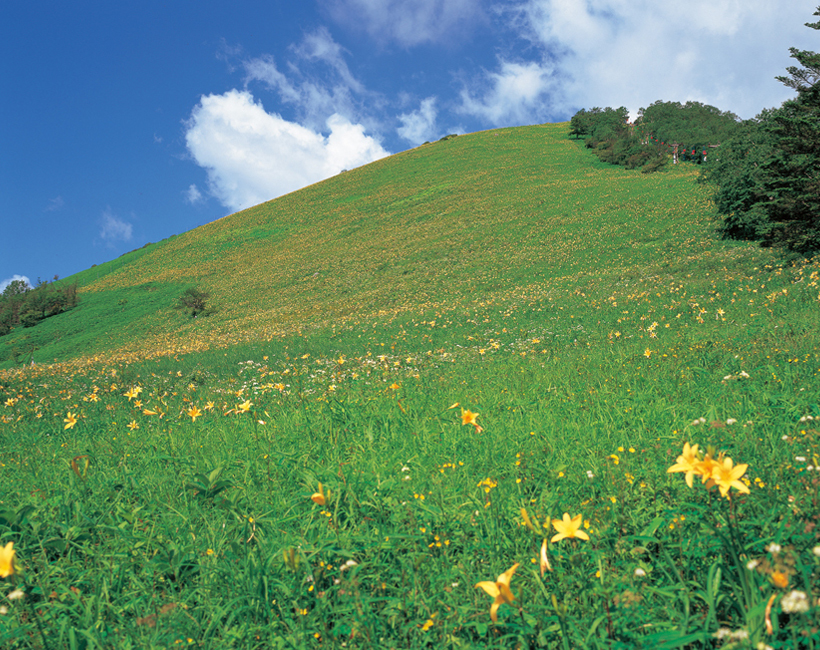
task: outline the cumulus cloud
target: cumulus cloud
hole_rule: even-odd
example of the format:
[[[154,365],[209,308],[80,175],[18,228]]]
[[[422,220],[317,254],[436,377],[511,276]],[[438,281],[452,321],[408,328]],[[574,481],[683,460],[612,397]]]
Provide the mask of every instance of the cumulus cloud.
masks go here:
[[[324,4],[336,21],[354,28],[362,29],[374,40],[383,44],[395,42],[404,47],[436,42],[450,42],[466,35],[475,24],[486,19],[482,0],[325,0]]]
[[[224,205],[234,210],[244,209],[326,178],[347,169],[365,164],[388,155],[376,139],[366,135],[364,127],[334,112],[326,121],[324,127],[327,134],[284,119],[278,114],[268,113],[249,91],[232,90],[223,94],[202,96],[187,124],[186,141],[189,152],[197,163],[207,170],[210,192]]]
[[[99,237],[107,246],[112,247],[119,243],[130,241],[132,237],[132,224],[129,223],[119,218],[111,212],[109,207],[103,213],[99,223],[100,226]]]
[[[486,72],[482,89],[476,91],[466,88],[462,90],[459,112],[476,117],[494,126],[517,125],[544,120],[548,117],[553,101],[550,96],[550,92],[554,87],[553,71],[550,65],[533,62],[515,62],[500,60],[498,72]]]
[[[699,101],[738,113],[742,117],[751,117],[764,108],[777,105],[794,94],[773,79],[790,63],[788,48],[807,42],[807,30],[803,25],[814,9],[815,0],[791,0],[785,3],[766,0],[594,0],[528,0],[518,6],[518,15],[533,41],[541,45],[554,60],[568,108],[627,105],[632,112],[657,100],[678,101]]]
[[[428,97],[422,101],[419,109],[410,113],[402,114],[399,117],[402,126],[397,129],[397,133],[404,139],[414,144],[420,144],[426,141],[433,140],[436,136],[436,121],[437,113],[435,97]]]
[[[0,294],[2,294],[5,290],[7,286],[13,282],[17,281],[21,281],[25,282],[26,286],[32,287],[31,281],[27,276],[15,274],[10,278],[5,279],[0,282]]]

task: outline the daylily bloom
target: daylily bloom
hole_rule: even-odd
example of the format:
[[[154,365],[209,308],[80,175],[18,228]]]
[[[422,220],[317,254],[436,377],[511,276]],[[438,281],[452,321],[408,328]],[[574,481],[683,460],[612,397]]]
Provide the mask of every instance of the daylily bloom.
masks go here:
[[[465,425],[471,424],[477,427],[477,418],[479,414],[466,410],[462,408],[461,410],[462,424]]]
[[[66,430],[71,428],[77,423],[77,419],[76,414],[72,414],[71,412],[67,412],[67,417],[63,420],[66,424],[64,428]]]
[[[728,494],[731,487],[735,488],[740,492],[750,494],[750,489],[739,479],[745,474],[748,464],[741,464],[734,466],[731,458],[725,457],[722,463],[715,463],[712,469],[711,477],[714,482],[719,488],[721,496],[729,498]]]
[[[252,402],[250,400],[246,400],[245,402],[236,406],[236,413],[242,413],[247,412],[249,411],[251,406],[252,406]]]
[[[139,426],[135,420],[133,420],[127,425],[127,428],[131,429],[132,431],[139,428]]]
[[[195,421],[196,418],[202,416],[202,412],[199,410],[197,406],[193,406],[190,410],[186,411],[186,414],[192,418],[192,422],[196,422]]]
[[[15,572],[14,562],[15,558],[15,552],[13,548],[13,542],[9,542],[2,548],[0,548],[0,577],[4,578],[14,574]]]
[[[491,619],[495,624],[497,621],[497,613],[500,605],[505,603],[510,604],[515,599],[510,589],[510,582],[512,577],[519,565],[517,562],[510,569],[498,576],[496,582],[483,581],[476,584],[475,587],[483,589],[488,595],[495,599],[491,607]]]
[[[551,542],[555,542],[565,538],[577,538],[585,540],[589,540],[588,534],[584,531],[580,529],[583,523],[583,519],[581,513],[571,519],[569,513],[563,513],[562,520],[552,519],[552,525],[559,532],[551,538]]]
[[[691,489],[693,486],[693,476],[700,473],[699,466],[700,460],[698,457],[698,445],[691,446],[687,441],[684,446],[682,455],[677,458],[676,464],[670,467],[667,471],[669,473],[682,472],[686,472],[685,479],[687,484]]]
[[[318,491],[311,496],[311,500],[315,503],[321,506],[325,506],[329,497],[329,490],[326,494],[321,481],[318,485]]]

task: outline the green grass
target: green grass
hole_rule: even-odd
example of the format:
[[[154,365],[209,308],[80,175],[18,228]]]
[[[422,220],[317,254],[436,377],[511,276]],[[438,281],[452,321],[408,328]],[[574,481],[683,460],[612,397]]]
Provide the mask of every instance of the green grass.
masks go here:
[[[0,373],[0,548],[13,541],[19,572],[0,583],[0,646],[12,648],[462,648],[647,648],[728,647],[817,648],[820,643],[818,502],[818,263],[782,265],[772,251],[715,239],[711,207],[690,166],[648,176],[602,165],[566,136],[566,124],[478,133],[420,147],[155,245],[87,283],[80,308],[12,335],[13,345],[33,344],[38,365]],[[681,473],[668,473],[688,441],[744,464],[747,495],[732,487],[728,500],[696,478],[690,489]],[[189,320],[172,303],[192,284],[211,292],[216,314]],[[516,599],[490,617],[492,598],[477,586],[517,565],[510,587]],[[582,515],[589,538],[550,541],[563,514]],[[748,640],[717,639],[719,629],[747,632]],[[540,571],[540,547],[546,538],[550,570]],[[806,595],[807,612],[795,611],[793,590]],[[328,499],[323,506],[310,499],[322,483]],[[463,409],[477,414],[477,427],[462,423]],[[15,587],[26,597],[8,600]]]

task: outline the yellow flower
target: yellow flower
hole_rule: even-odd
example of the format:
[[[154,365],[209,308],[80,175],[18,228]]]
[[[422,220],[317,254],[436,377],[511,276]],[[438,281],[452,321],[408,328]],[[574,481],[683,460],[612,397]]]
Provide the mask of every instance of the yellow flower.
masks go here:
[[[77,423],[77,419],[76,414],[72,414],[71,412],[67,412],[67,417],[63,420],[66,424],[64,430],[70,429]]]
[[[186,414],[192,418],[192,422],[196,422],[195,421],[196,418],[202,416],[202,412],[199,410],[197,406],[193,406],[190,410],[186,411]]]
[[[740,492],[748,494],[750,493],[749,487],[739,480],[745,474],[748,464],[741,464],[734,466],[731,458],[725,457],[722,463],[715,462],[712,468],[712,472],[711,477],[715,484],[718,485],[721,496],[729,498],[728,494],[731,487],[735,488]]]
[[[494,623],[497,622],[497,613],[500,605],[505,603],[510,604],[515,599],[510,589],[510,582],[512,577],[519,565],[517,562],[510,569],[498,576],[496,582],[483,581],[476,584],[475,587],[483,589],[488,595],[495,599],[491,607],[491,618]]]
[[[127,428],[131,429],[132,431],[137,429],[140,427],[139,426],[134,419],[127,425]]]
[[[477,418],[479,414],[466,410],[462,408],[461,410],[462,424],[465,425],[471,424],[477,427]]]
[[[14,563],[15,561],[15,552],[13,548],[13,542],[8,542],[5,547],[0,548],[0,577],[5,578],[15,573]]]
[[[311,496],[311,500],[315,503],[321,506],[325,506],[329,497],[329,491],[326,493],[321,482],[318,482],[318,491]]]
[[[688,442],[685,443],[682,455],[677,458],[676,463],[667,470],[668,473],[682,472],[686,473],[685,478],[687,485],[692,488],[694,474],[700,474],[699,466],[701,462],[698,457],[698,445],[691,446]]]
[[[562,520],[555,519],[551,521],[553,526],[558,532],[553,536],[550,541],[555,542],[565,538],[577,538],[585,540],[589,540],[588,534],[580,529],[584,520],[580,514],[571,519],[569,513],[564,513]]]
[[[209,411],[213,409],[215,405],[213,401],[209,401],[205,404],[207,405],[204,407],[206,411]]]
[[[244,413],[249,411],[251,406],[252,406],[252,402],[250,400],[246,400],[245,402],[236,406],[236,413]]]

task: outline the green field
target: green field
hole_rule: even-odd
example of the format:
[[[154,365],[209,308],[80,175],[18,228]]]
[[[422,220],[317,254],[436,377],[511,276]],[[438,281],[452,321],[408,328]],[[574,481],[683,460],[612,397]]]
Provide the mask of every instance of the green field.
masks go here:
[[[79,307],[0,338],[0,572],[0,648],[816,648],[820,647],[820,436],[818,429],[820,259],[785,263],[774,250],[717,239],[715,211],[693,165],[647,175],[601,163],[559,124],[481,132],[423,145],[142,249],[74,276],[82,288]],[[192,318],[174,306],[189,286],[209,293],[210,315]],[[13,572],[7,561],[10,541],[17,556]],[[561,522],[582,515],[580,528]]]

